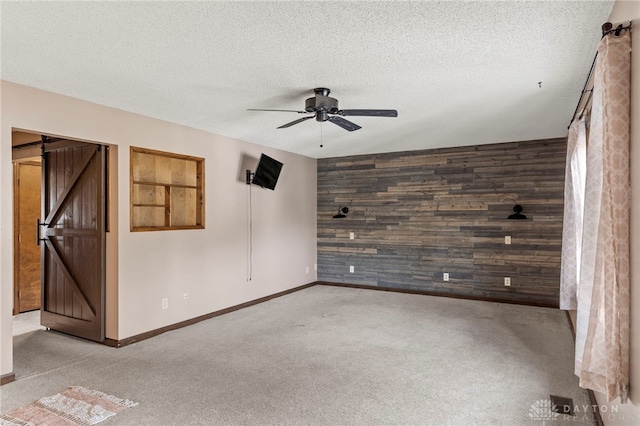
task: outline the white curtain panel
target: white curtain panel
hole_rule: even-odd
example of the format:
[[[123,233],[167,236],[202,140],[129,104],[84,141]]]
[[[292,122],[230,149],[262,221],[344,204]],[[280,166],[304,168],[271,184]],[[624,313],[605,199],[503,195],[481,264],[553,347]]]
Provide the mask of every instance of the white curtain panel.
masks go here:
[[[629,342],[630,228],[629,216],[630,202],[629,138],[630,90],[630,31],[623,31],[620,36],[609,34],[602,39],[598,48],[598,60],[594,76],[594,93],[587,152],[587,170],[582,244],[581,248],[580,279],[577,291],[576,358],[576,373],[580,380],[580,386],[606,394],[609,402],[619,396],[622,402],[627,402],[629,382]]]
[[[570,127],[567,145],[567,154],[565,174],[564,207],[561,266],[560,297],[560,309],[571,310],[577,310],[577,288],[580,275],[580,268],[582,239],[584,200],[586,177],[587,134],[585,118],[574,120]]]

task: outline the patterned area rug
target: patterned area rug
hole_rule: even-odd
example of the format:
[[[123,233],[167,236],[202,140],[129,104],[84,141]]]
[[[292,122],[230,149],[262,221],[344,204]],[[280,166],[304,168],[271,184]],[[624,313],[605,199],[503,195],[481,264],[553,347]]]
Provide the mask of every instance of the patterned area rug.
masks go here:
[[[75,386],[55,395],[43,398],[31,404],[0,415],[0,426],[35,426],[39,425],[60,426],[94,425],[114,415],[138,404],[134,402],[97,391]]]

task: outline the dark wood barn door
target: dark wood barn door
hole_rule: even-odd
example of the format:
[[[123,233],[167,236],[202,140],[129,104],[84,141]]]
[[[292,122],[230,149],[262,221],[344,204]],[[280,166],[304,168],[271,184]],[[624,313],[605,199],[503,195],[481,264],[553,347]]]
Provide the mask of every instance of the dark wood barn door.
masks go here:
[[[44,145],[43,162],[43,221],[38,228],[41,241],[42,293],[41,324],[54,330],[95,341],[104,342],[105,259],[105,199],[106,147],[66,140],[50,140]]]

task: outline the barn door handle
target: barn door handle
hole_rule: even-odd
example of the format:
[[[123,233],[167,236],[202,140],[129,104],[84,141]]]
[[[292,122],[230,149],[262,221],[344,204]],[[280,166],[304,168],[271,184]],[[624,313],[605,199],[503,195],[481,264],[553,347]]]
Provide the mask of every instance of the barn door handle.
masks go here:
[[[42,238],[41,239],[41,234],[40,227],[42,226],[46,226],[50,225],[44,222],[40,222],[40,220],[38,217],[37,221],[36,232],[37,230],[36,240],[36,244],[39,245],[40,245],[40,241],[44,241],[46,239]]]

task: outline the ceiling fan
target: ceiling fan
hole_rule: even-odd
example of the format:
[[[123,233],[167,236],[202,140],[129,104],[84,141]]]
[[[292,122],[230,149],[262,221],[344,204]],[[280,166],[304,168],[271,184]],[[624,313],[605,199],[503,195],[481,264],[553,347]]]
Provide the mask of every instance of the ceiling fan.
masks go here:
[[[339,126],[348,131],[354,131],[360,129],[360,126],[341,117],[346,116],[364,116],[387,117],[397,117],[397,110],[368,109],[350,109],[340,110],[338,107],[338,100],[328,96],[331,90],[327,88],[314,88],[315,97],[305,99],[305,111],[272,109],[247,109],[250,111],[265,111],[288,112],[293,112],[301,114],[314,114],[293,121],[278,127],[278,129],[287,128],[315,117],[316,121],[322,122],[329,121]]]

